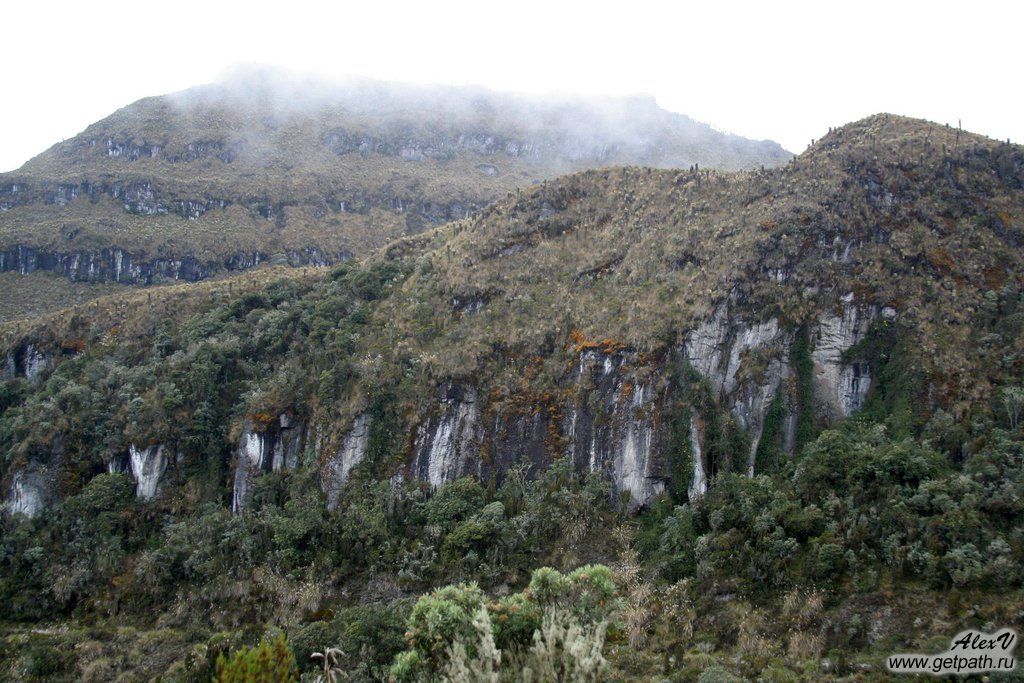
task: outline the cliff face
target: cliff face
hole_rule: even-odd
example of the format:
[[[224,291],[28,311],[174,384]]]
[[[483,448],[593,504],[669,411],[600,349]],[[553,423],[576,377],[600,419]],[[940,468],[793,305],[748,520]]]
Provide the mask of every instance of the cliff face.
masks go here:
[[[251,495],[250,488],[253,479],[264,473],[295,469],[299,462],[299,456],[303,447],[305,424],[297,423],[290,415],[282,414],[261,429],[247,420],[244,424],[235,457],[232,498],[232,511],[241,512],[248,503]]]
[[[535,476],[563,458],[577,473],[606,482],[614,498],[633,511],[666,494],[678,502],[703,496],[724,471],[754,476],[779,465],[811,435],[862,410],[902,410],[918,430],[938,408],[959,420],[1024,358],[1012,311],[1021,289],[1024,155],[1020,148],[897,117],[878,116],[836,131],[785,169],[737,174],[626,169],[583,172],[509,197],[469,218],[398,242],[367,259],[337,268],[317,284],[282,283],[210,307],[196,318],[139,321],[134,330],[167,330],[113,343],[101,321],[77,321],[98,330],[84,348],[67,352],[33,332],[11,344],[4,371],[11,382],[38,387],[61,368],[102,396],[109,386],[95,379],[113,367],[133,377],[133,393],[110,395],[119,410],[100,417],[129,454],[140,497],[147,498],[178,482],[197,457],[222,457],[233,510],[245,512],[257,479],[277,471],[314,472],[329,508],[343,506],[348,488],[374,478],[429,491],[464,475],[498,486],[512,475]],[[59,460],[36,446],[85,443],[72,424],[59,437],[29,430],[5,470],[9,511],[34,515],[59,495],[46,478],[32,478]],[[111,446],[85,444],[83,458],[107,462]],[[26,388],[22,401],[43,413],[53,405]],[[48,338],[71,338],[61,320]],[[986,352],[997,336],[1011,352]],[[906,369],[898,386],[892,381],[893,362]],[[215,379],[197,385],[192,367]],[[204,435],[202,456],[194,446],[197,432]],[[228,444],[229,423],[242,435]]]
[[[714,166],[727,169],[777,165],[789,157],[778,145],[726,135],[642,99],[545,101],[475,89],[405,86],[364,81],[338,83],[298,82],[271,72],[241,71],[210,85],[134,103],[36,157],[16,172],[0,175],[0,270],[19,272],[52,271],[78,281],[110,281],[147,284],[159,279],[197,280],[220,271],[250,268],[268,260],[296,265],[335,263],[354,254],[365,254],[395,238],[467,216],[510,191],[574,170],[623,163],[659,166]]]
[[[439,388],[436,403],[414,416],[412,445],[405,464],[393,473],[398,480],[421,482],[433,490],[463,475],[498,484],[517,468],[532,478],[564,455],[580,475],[595,474],[609,482],[615,495],[623,497],[634,510],[652,502],[674,482],[667,460],[683,458],[689,499],[700,497],[723,464],[709,460],[704,426],[720,409],[731,415],[750,441],[740,469],[751,477],[760,469],[756,457],[769,406],[779,399],[786,410],[781,449],[793,452],[798,409],[791,385],[796,373],[788,349],[797,330],[782,331],[776,318],[750,326],[728,300],[717,307],[713,316],[688,334],[681,346],[654,363],[630,351],[587,348],[575,351],[575,361],[558,381],[555,394],[541,405],[518,406],[486,399],[489,388],[447,383]],[[282,414],[265,425],[246,421],[232,458],[232,511],[242,512],[249,502],[253,480],[263,474],[316,466],[329,509],[338,507],[353,471],[366,460],[373,416],[363,412],[352,421],[334,452],[324,447],[334,428]],[[817,416],[831,423],[855,413],[872,387],[868,359],[847,355],[864,336],[874,309],[853,305],[847,296],[840,315],[824,314],[814,325],[811,339]],[[169,464],[164,444],[138,448],[132,443],[128,454],[108,462],[108,471],[128,472],[137,483],[137,496],[145,501],[155,496]],[[53,497],[34,464],[14,472],[8,498],[9,513],[36,516]],[[707,382],[713,400],[709,405],[682,398],[690,413],[684,444],[665,445],[665,413],[700,381]],[[671,357],[683,358],[696,375],[680,383],[667,380]],[[896,312],[887,308],[886,319],[895,319]],[[51,361],[38,355],[42,368]]]
[[[178,258],[151,258],[130,254],[118,248],[64,253],[20,246],[0,252],[0,272],[14,272],[26,274],[42,271],[61,274],[76,282],[115,282],[127,284],[151,284],[159,279],[192,282],[199,281],[217,272],[246,270],[269,260],[268,255],[260,252],[231,254],[223,259],[199,259],[191,254]],[[347,253],[328,257],[314,247],[301,251],[293,251],[283,255],[286,263],[294,267],[307,265],[320,266],[348,258]]]

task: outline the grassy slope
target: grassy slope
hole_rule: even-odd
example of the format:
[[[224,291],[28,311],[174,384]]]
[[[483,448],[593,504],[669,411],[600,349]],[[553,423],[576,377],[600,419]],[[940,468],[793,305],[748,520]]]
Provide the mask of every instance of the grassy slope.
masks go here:
[[[322,267],[261,266],[235,275],[213,278],[196,283],[176,283],[145,288],[74,283],[44,273],[27,276],[31,281],[45,282],[47,287],[64,289],[68,285],[74,285],[67,290],[76,303],[57,310],[49,310],[52,299],[52,289],[41,294],[40,313],[33,316],[14,316],[0,322],[0,345],[7,347],[21,339],[30,338],[55,340],[68,336],[70,327],[84,323],[112,333],[115,344],[118,335],[135,340],[144,338],[165,323],[178,323],[246,293],[261,290],[270,283],[279,280],[308,284],[321,278],[326,269]],[[15,279],[22,286],[24,275],[4,274],[6,278]]]
[[[364,253],[413,228],[388,201],[487,204],[515,187],[588,166],[645,161],[654,164],[701,164],[732,168],[781,163],[788,155],[774,143],[758,143],[714,132],[710,128],[644,104],[639,130],[653,141],[628,148],[618,132],[602,132],[599,127],[611,125],[586,105],[557,106],[488,93],[463,93],[460,89],[423,90],[368,84],[315,101],[307,91],[292,93],[298,105],[274,85],[265,93],[243,81],[206,86],[175,95],[145,99],[119,111],[28,162],[20,171],[0,177],[0,188],[8,183],[53,184],[149,182],[162,202],[225,198],[234,205],[226,211],[211,211],[193,222],[174,215],[152,217],[127,213],[119,201],[106,198],[92,204],[81,196],[64,207],[36,202],[0,213],[0,246],[27,244],[65,251],[113,244],[146,255],[194,253],[220,257],[243,249],[271,252],[316,245],[333,254],[345,250]],[[533,143],[547,150],[534,155],[482,154],[457,145],[461,136]],[[340,130],[354,138],[369,138],[385,146],[378,152],[336,154],[325,141],[331,132]],[[156,156],[107,156],[108,139],[125,146],[161,147]],[[572,134],[606,139],[600,159],[585,150],[574,158]],[[368,202],[377,208],[368,215],[352,215],[325,208],[330,201]],[[252,206],[283,204],[286,227],[253,214]],[[398,153],[401,147],[440,145],[440,153],[408,161]],[[574,115],[595,118],[573,133]],[[214,143],[220,146],[204,155],[189,146]],[[223,150],[230,150],[230,163],[218,158]]]
[[[39,272],[24,276],[17,273],[0,273],[0,302],[0,323],[23,319],[36,319],[55,309],[60,309],[83,304],[94,299],[125,291],[127,286],[107,283],[103,284],[78,283],[54,274]],[[17,291],[17,298],[8,294]]]
[[[362,338],[364,352],[386,356],[417,355],[435,377],[472,375],[495,346],[527,353],[576,329],[588,340],[607,340],[649,353],[675,345],[732,292],[737,292],[755,317],[775,315],[795,325],[831,308],[849,291],[860,300],[895,306],[911,331],[922,363],[942,379],[941,389],[947,397],[981,397],[990,378],[977,375],[965,344],[987,294],[1024,272],[1024,195],[1018,189],[1021,148],[916,120],[881,114],[834,131],[784,169],[729,174],[632,168],[586,171],[514,193],[474,217],[398,241],[367,257],[367,263],[402,262],[413,270],[400,291],[375,308],[373,329]],[[453,301],[486,301],[479,313],[462,315]],[[836,256],[852,244],[848,261]],[[59,316],[50,317],[43,327],[53,327]]]
[[[587,339],[609,339],[645,351],[664,349],[711,315],[714,306],[733,291],[741,292],[754,316],[776,315],[796,324],[836,305],[840,296],[852,291],[858,300],[894,306],[916,337],[923,364],[942,375],[948,396],[974,396],[987,379],[974,375],[965,342],[988,293],[1024,273],[1024,194],[1019,189],[1022,148],[910,119],[882,114],[835,131],[786,168],[754,173],[707,174],[632,168],[574,174],[491,206],[477,217],[409,241],[408,249],[425,249],[403,291],[380,308],[378,324],[404,331],[401,343],[435,363],[437,376],[464,373],[498,341],[510,347],[537,348],[545,337],[579,329]],[[489,303],[475,316],[451,312],[453,298],[485,297]],[[417,331],[437,328],[442,332],[431,339]],[[847,243],[852,245],[848,262],[840,257]],[[775,281],[778,270],[785,272],[785,282]]]

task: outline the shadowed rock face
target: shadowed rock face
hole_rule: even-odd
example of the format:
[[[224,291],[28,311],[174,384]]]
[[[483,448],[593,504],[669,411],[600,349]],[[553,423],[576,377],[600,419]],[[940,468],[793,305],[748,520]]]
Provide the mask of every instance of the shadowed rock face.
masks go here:
[[[463,475],[472,463],[470,459],[474,452],[474,445],[479,443],[477,398],[476,391],[471,388],[450,385],[443,388],[436,413],[422,423],[417,433],[414,458],[411,468],[412,476],[435,487]]]
[[[713,318],[701,323],[688,337],[683,351],[690,364],[704,377],[708,379],[721,403],[729,409],[750,438],[751,446],[748,458],[748,475],[753,476],[755,465],[755,457],[763,430],[765,414],[776,395],[783,380],[792,373],[788,365],[788,352],[791,336],[783,331],[775,317],[761,323],[748,323],[737,310],[734,296],[716,307]],[[703,451],[699,442],[694,452]]]
[[[251,424],[247,422],[243,429],[238,448],[233,490],[232,512],[241,512],[246,505],[250,486],[253,479],[260,474],[270,471],[274,443],[272,437],[268,438],[265,433],[254,430]]]
[[[192,282],[202,280],[219,271],[240,271],[255,267],[268,260],[268,254],[260,252],[239,252],[218,258],[200,258],[190,253],[174,258],[154,258],[117,248],[60,252],[28,246],[19,245],[0,252],[0,272],[14,272],[25,274],[42,271],[61,274],[76,282],[115,282],[125,284],[151,284],[159,278]],[[348,259],[349,254],[341,253],[330,256],[315,248],[288,251],[285,255],[285,262],[294,267],[306,265],[321,266]]]
[[[766,412],[782,389],[795,375],[788,358],[794,332],[783,330],[775,318],[759,323],[749,324],[737,310],[734,296],[715,308],[713,316],[699,325],[687,338],[684,353],[692,367],[710,382],[721,405],[726,406],[751,439],[747,472],[752,477],[756,467],[755,458],[763,431]],[[878,313],[878,306],[853,304],[853,294],[842,298],[839,314],[820,314],[812,331],[812,356],[816,398],[819,410],[829,422],[851,415],[861,407],[870,387],[870,365],[865,358],[844,359],[845,354],[865,337],[871,322]],[[784,395],[788,411],[783,421],[783,449],[790,453],[795,445],[796,414],[792,399]],[[895,310],[886,308],[886,317],[895,317]]]
[[[0,381],[12,380],[20,376],[32,381],[39,381],[44,371],[50,367],[53,359],[51,355],[32,343],[27,343],[21,347],[8,351],[0,368]]]
[[[298,466],[300,453],[303,447],[304,431],[304,424],[296,420],[291,416],[286,414],[281,414],[278,418],[277,425],[278,437],[275,442],[272,455],[271,466],[272,471],[293,470]]]
[[[603,471],[608,475],[617,493],[629,493],[631,506],[640,507],[664,490],[664,477],[653,449],[655,430],[654,412],[656,400],[650,379],[640,379],[623,354],[588,350],[581,353],[569,380],[576,398],[566,407],[565,431],[567,435],[567,450],[579,472]]]
[[[287,415],[283,414],[261,429],[248,420],[244,421],[242,433],[237,447],[235,473],[233,487],[232,512],[241,512],[247,504],[252,481],[258,476],[265,473],[285,469],[293,469],[297,466],[304,439],[304,425]]]
[[[470,471],[483,481],[493,481],[499,484],[514,467],[525,467],[525,476],[533,477],[548,467],[555,456],[550,441],[553,423],[550,415],[542,409],[525,411],[496,409],[483,432],[480,453],[470,465]]]
[[[630,353],[583,350],[562,383],[571,398],[559,408],[562,420],[552,424],[547,410],[502,414],[501,408],[486,411],[490,418],[484,422],[477,390],[452,384],[444,387],[435,411],[424,419],[418,430],[409,475],[434,487],[469,473],[483,480],[499,480],[514,466],[526,464],[528,477],[547,467],[562,447],[578,472],[603,472],[618,494],[628,494],[631,508],[641,507],[666,490],[664,455],[657,450],[659,396],[654,383],[663,370],[660,366],[633,368]],[[783,422],[783,447],[792,450],[796,418],[792,401],[784,389],[794,375],[788,360],[793,331],[783,329],[775,318],[760,323],[749,323],[731,297],[687,337],[682,356],[713,386],[716,403],[729,412],[751,440],[745,473],[753,477],[767,410],[780,394],[790,411]],[[813,349],[819,386],[824,407],[838,405],[835,417],[850,415],[861,403],[870,383],[858,361],[843,363],[842,354],[863,337],[870,316],[846,301],[843,317],[824,317],[820,326],[826,333]],[[702,418],[695,413],[690,417],[689,436],[693,461],[689,496],[694,500],[706,491],[712,464],[707,462]],[[359,452],[360,434],[354,427],[343,450],[350,449],[349,461]],[[846,397],[839,404],[831,397]]]
[[[655,472],[652,450],[654,429],[652,413],[653,406],[651,386],[641,385],[635,388],[624,416],[625,427],[615,450],[613,479],[617,491],[630,493],[630,506],[637,507],[644,505],[664,490],[664,482]]]
[[[783,381],[791,375],[789,365],[784,361],[774,357],[760,377],[743,383],[732,394],[731,410],[741,428],[747,432],[751,442],[748,459],[747,475],[754,476],[756,455],[763,432],[766,413],[777,394]]]
[[[525,475],[532,477],[550,465],[563,443],[578,472],[604,472],[618,493],[629,493],[631,507],[641,507],[664,490],[665,479],[654,451],[656,394],[649,380],[642,381],[623,366],[623,355],[587,350],[564,382],[576,398],[557,409],[564,418],[556,420],[550,410],[518,411],[499,406],[488,411],[488,420],[481,420],[482,407],[476,389],[452,385],[443,386],[437,409],[419,425],[409,475],[434,487],[466,474],[498,482],[514,467],[525,466]]]

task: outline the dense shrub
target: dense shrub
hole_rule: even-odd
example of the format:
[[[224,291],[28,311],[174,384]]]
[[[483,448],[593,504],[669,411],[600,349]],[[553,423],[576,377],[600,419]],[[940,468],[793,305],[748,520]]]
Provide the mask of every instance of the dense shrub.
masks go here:
[[[649,516],[645,524],[660,524],[659,542],[646,552],[659,559],[664,575],[673,580],[689,576],[761,587],[823,582],[838,584],[846,575],[867,579],[881,565],[906,576],[923,578],[939,586],[1019,585],[1021,575],[1010,567],[1022,557],[1022,540],[1010,518],[1024,511],[1020,503],[1024,465],[1020,443],[997,430],[986,435],[986,447],[967,459],[961,472],[953,471],[944,455],[910,438],[891,439],[885,426],[855,420],[838,429],[824,431],[803,449],[788,477],[743,477],[723,474],[700,502]]]
[[[272,641],[265,641],[252,648],[243,648],[235,652],[229,657],[221,656],[216,663],[216,673],[214,679],[215,683],[290,683],[298,680],[297,669],[295,659],[284,637],[280,636]]]
[[[391,675],[397,680],[414,680],[418,677],[435,675],[450,665],[453,655],[463,663],[456,668],[469,667],[468,661],[490,657],[486,653],[497,648],[508,653],[524,656],[532,645],[538,658],[556,671],[572,671],[573,666],[598,668],[604,626],[615,614],[620,606],[611,572],[606,566],[595,565],[578,568],[567,575],[550,568],[541,568],[534,571],[529,585],[524,591],[491,602],[475,583],[448,586],[421,597],[414,607],[408,621],[406,636],[409,649],[397,656],[391,668]],[[556,663],[552,659],[566,644],[566,639],[574,641],[578,638],[597,645],[597,651],[579,652],[580,661]],[[480,634],[480,614],[487,625],[486,633]]]
[[[478,481],[471,477],[463,477],[453,481],[442,487],[424,504],[424,515],[428,523],[437,525],[445,529],[450,529],[456,524],[483,507],[484,501],[484,490]]]

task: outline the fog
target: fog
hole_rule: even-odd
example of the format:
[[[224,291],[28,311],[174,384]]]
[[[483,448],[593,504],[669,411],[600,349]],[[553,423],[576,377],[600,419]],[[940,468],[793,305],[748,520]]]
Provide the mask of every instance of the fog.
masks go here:
[[[1016,86],[1019,58],[1016,33],[1024,16],[1021,4],[981,0],[967,5],[941,2],[773,3],[718,2],[701,4],[640,2],[604,7],[586,2],[440,3],[348,3],[332,6],[301,0],[276,5],[185,0],[171,4],[111,1],[41,5],[22,2],[5,8],[5,32],[0,51],[5,67],[5,98],[0,113],[0,169],[7,170],[128,103],[145,96],[182,90],[214,79],[233,63],[262,63],[329,78],[353,75],[403,82],[485,86],[496,90],[532,93],[550,101],[554,93],[613,96],[645,94],[661,106],[750,139],[773,139],[796,152],[830,128],[882,110],[954,124],[1001,139],[1024,140],[1023,95]]]
[[[238,65],[227,70],[212,83],[172,94],[166,99],[178,109],[176,120],[191,121],[209,111],[219,121],[227,110],[245,129],[245,148],[269,147],[279,127],[312,124],[314,128],[342,124],[341,134],[382,136],[428,146],[438,143],[448,145],[464,135],[484,139],[495,136],[512,144],[528,144],[569,162],[603,160],[666,166],[686,165],[714,154],[725,168],[737,167],[739,157],[750,159],[751,144],[742,137],[723,135],[706,124],[660,108],[652,96],[610,96],[557,93],[542,94],[498,92],[483,87],[388,82],[354,76],[331,77],[264,65]],[[765,142],[765,155],[780,161],[789,157],[776,143]]]

